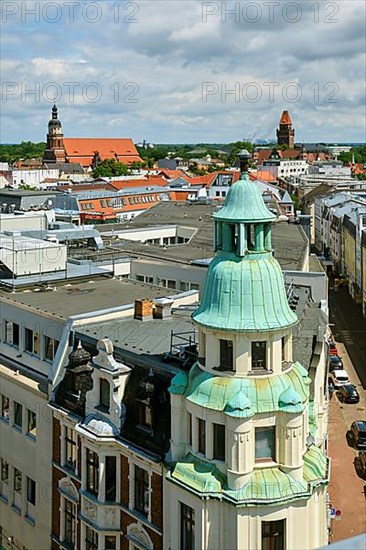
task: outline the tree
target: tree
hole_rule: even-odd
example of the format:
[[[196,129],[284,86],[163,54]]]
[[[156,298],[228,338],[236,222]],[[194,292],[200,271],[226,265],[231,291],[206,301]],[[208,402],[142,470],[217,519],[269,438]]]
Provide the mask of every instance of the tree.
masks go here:
[[[243,149],[247,149],[249,153],[252,153],[253,149],[253,145],[249,142],[241,141],[236,141],[238,142],[231,143],[230,146],[230,154],[228,158],[228,161],[232,167],[237,161],[237,156],[240,150]]]
[[[97,164],[93,171],[93,175],[95,178],[102,177],[116,177],[130,174],[129,173],[129,169],[126,165],[113,159],[105,159]]]

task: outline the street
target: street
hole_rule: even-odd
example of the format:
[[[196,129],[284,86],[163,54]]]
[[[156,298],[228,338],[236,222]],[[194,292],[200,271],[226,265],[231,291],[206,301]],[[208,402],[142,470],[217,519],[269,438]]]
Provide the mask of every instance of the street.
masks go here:
[[[348,373],[352,383],[356,386],[360,396],[360,402],[356,404],[345,404],[340,402],[335,394],[330,404],[329,425],[329,454],[331,458],[331,476],[329,490],[331,505],[342,513],[339,518],[332,520],[333,542],[348,538],[366,531],[366,513],[364,488],[366,481],[358,477],[354,464],[358,451],[349,446],[346,435],[352,422],[356,420],[366,420],[366,414],[365,392],[366,386],[366,320],[362,315],[360,309],[354,302],[344,287],[335,291],[331,286],[329,294],[329,318],[333,335],[345,369]]]
[[[344,344],[362,385],[364,390],[366,390],[366,319],[362,314],[359,308],[354,302],[345,288],[341,288],[336,291],[331,289],[329,292],[329,319],[330,324],[335,324],[331,328],[336,341],[340,342]]]

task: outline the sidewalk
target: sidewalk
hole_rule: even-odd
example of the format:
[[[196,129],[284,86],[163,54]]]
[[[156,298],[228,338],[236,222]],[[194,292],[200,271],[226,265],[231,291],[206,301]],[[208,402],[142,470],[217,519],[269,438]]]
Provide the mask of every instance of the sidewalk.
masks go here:
[[[340,403],[335,393],[330,403],[329,420],[329,444],[328,451],[331,458],[331,477],[328,491],[332,507],[341,511],[340,520],[332,520],[333,536],[333,542],[338,541],[366,532],[366,501],[364,491],[364,486],[366,482],[357,476],[354,466],[354,459],[358,455],[358,451],[348,446],[346,438],[346,433],[354,420],[366,420],[365,399],[365,393],[350,360],[344,345],[337,342],[338,350],[352,383],[356,385],[361,397],[359,404],[346,404]]]

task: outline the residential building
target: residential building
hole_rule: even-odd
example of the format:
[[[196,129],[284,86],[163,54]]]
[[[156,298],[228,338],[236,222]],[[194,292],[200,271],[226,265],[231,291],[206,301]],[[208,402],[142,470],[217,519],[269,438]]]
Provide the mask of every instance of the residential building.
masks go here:
[[[326,490],[329,474],[328,460],[326,456],[326,434],[327,398],[324,335],[327,319],[324,315],[320,350],[312,372],[293,357],[293,328],[298,324],[298,317],[288,304],[282,272],[272,253],[271,226],[274,216],[266,208],[258,189],[245,172],[241,179],[230,188],[223,207],[215,213],[215,257],[208,269],[206,284],[201,303],[192,316],[198,335],[198,360],[191,368],[175,376],[169,389],[171,396],[171,444],[168,473],[164,482],[164,539],[166,548],[211,549],[238,548],[248,550],[261,548],[292,549],[316,548],[327,543],[327,515]]]

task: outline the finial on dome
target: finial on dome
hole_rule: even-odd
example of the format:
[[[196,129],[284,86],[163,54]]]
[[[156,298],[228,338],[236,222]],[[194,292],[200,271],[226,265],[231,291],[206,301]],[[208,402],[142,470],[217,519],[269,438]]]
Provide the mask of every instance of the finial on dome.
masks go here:
[[[239,160],[240,166],[240,170],[241,174],[249,172],[248,171],[248,162],[252,157],[250,153],[245,149],[243,149],[238,152],[237,156]]]

